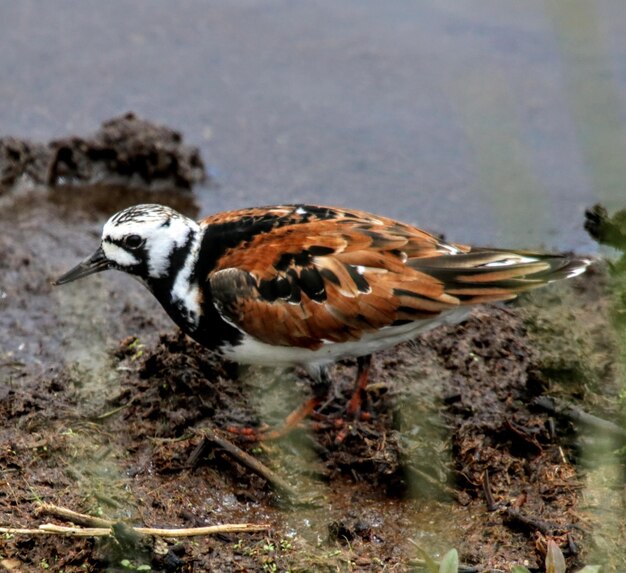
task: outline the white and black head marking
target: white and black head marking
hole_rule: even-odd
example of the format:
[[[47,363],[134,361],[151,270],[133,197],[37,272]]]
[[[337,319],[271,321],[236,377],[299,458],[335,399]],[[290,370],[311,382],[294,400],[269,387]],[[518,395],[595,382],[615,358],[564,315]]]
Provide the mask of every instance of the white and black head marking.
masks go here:
[[[187,246],[193,235],[197,231],[196,223],[168,207],[154,204],[145,204],[130,207],[112,216],[103,228],[102,241],[102,249],[111,266],[142,277],[156,279],[167,276],[170,271],[177,251]]]
[[[98,272],[113,268],[127,272],[150,284],[174,279],[182,267],[194,241],[199,234],[199,228],[196,222],[165,206],[153,204],[145,204],[127,208],[112,216],[104,226],[101,244],[95,253],[59,278],[54,284],[65,284]]]

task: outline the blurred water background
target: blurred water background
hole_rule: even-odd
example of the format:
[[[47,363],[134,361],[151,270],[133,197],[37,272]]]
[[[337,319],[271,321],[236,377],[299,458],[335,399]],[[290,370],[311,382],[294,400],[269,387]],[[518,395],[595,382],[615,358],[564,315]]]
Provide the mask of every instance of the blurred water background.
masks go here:
[[[202,212],[277,202],[304,201],[360,207],[444,232],[451,241],[595,251],[581,227],[583,209],[599,200],[612,207],[624,206],[626,171],[626,3],[621,0],[572,1],[440,0],[436,2],[355,0],[310,2],[233,0],[227,2],[181,1],[24,0],[0,3],[0,134],[46,140],[74,133],[84,135],[96,130],[101,121],[128,111],[181,130],[189,143],[197,144],[220,187],[202,192]]]

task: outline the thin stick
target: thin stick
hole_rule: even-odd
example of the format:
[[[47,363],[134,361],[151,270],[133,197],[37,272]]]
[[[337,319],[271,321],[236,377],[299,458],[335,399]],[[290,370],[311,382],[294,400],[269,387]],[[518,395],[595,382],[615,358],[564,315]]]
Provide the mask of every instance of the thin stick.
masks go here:
[[[491,512],[498,509],[498,505],[494,499],[491,491],[491,487],[488,470],[485,470],[482,477],[482,484],[487,506],[487,510]]]
[[[76,527],[61,526],[54,524],[47,523],[39,526],[39,530],[51,534],[84,537],[101,537],[114,535],[111,528],[96,528],[90,527],[86,528]]]
[[[226,439],[220,437],[210,430],[202,430],[201,434],[203,435],[205,441],[216,445],[236,461],[247,467],[251,471],[264,479],[275,489],[293,500],[297,499],[298,495],[294,488],[286,481],[264,464]],[[195,451],[192,457],[198,454]]]
[[[133,527],[133,531],[139,534],[161,537],[181,537],[200,536],[224,533],[247,532],[254,532],[265,531],[269,529],[269,525],[243,524],[227,524],[203,527],[175,529],[147,528]],[[85,537],[100,537],[113,535],[111,528],[91,527],[86,528],[61,526],[53,524],[42,524],[36,529],[1,527],[0,533],[15,534],[38,535],[46,534]]]
[[[42,502],[38,506],[34,512],[38,515],[44,514],[47,515],[51,515],[78,525],[89,527],[111,527],[114,523],[114,521],[85,514],[79,513],[69,509],[51,504]]]
[[[555,531],[562,531],[567,529],[566,527],[537,518],[529,516],[516,509],[510,507],[505,510],[505,524],[515,524],[523,527],[532,533],[535,529],[541,532],[545,535],[553,535]]]
[[[49,523],[40,525],[38,529],[1,527],[0,533],[36,535],[51,534],[84,537],[99,537],[113,535],[112,526],[117,522],[110,520],[96,517],[81,513],[56,505],[42,502],[37,506],[36,513],[50,515],[87,527],[75,527],[61,526]],[[171,529],[135,527],[129,527],[137,534],[165,537],[180,537],[209,535],[219,533],[264,531],[269,529],[269,525],[244,524],[227,524],[193,528]]]
[[[21,534],[28,535],[42,535],[49,534],[49,532],[40,529],[18,528],[4,527],[0,527],[0,533],[4,534],[17,535]]]
[[[113,409],[96,416],[94,419],[100,421],[112,416],[121,411],[127,408],[133,404],[134,398],[127,403],[121,405]]]
[[[574,422],[581,423],[601,431],[625,438],[626,438],[626,429],[612,422],[589,413],[573,405],[546,396],[542,396],[533,400],[532,404],[550,413],[564,416]]]
[[[260,525],[254,524],[242,523],[240,524],[227,524],[210,526],[193,528],[173,529],[145,528],[133,528],[137,533],[162,537],[175,537],[198,536],[226,533],[243,532],[254,532],[265,531],[269,529],[269,525]]]

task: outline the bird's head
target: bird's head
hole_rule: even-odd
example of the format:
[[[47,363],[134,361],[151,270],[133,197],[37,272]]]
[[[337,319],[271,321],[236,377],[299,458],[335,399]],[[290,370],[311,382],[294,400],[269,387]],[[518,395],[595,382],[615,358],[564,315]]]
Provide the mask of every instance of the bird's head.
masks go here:
[[[171,275],[174,264],[179,262],[185,254],[198,230],[197,223],[174,210],[168,207],[156,204],[143,204],[127,208],[113,215],[104,225],[100,247],[93,254],[56,280],[54,285],[61,285],[107,269],[115,269],[124,271],[146,281],[164,278]]]

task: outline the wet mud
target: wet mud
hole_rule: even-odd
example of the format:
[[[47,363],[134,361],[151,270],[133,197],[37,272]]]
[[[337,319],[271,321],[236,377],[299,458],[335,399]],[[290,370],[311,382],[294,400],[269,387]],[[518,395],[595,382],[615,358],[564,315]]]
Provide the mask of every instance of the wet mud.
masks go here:
[[[0,436],[0,527],[36,528],[43,523],[68,524],[40,513],[43,502],[121,523],[111,538],[2,533],[0,563],[8,571],[123,571],[149,567],[154,571],[421,571],[424,553],[436,559],[455,546],[466,571],[509,570],[514,563],[542,571],[548,541],[557,543],[573,571],[587,563],[605,563],[608,572],[625,569],[623,523],[623,336],[619,277],[600,262],[585,275],[526,296],[513,305],[477,308],[465,323],[440,329],[376,357],[367,392],[366,417],[340,427],[327,416],[317,416],[281,440],[259,444],[226,429],[276,425],[310,394],[305,373],[244,368],[219,360],[177,331],[148,292],[125,275],[111,272],[57,289],[49,282],[94,249],[105,217],[124,206],[147,199],[167,203],[196,216],[194,197],[180,185],[158,191],[96,186],[13,188],[0,197]],[[126,526],[181,528],[230,523],[267,524],[267,531],[172,539],[133,535]],[[321,414],[341,413],[350,395],[356,365],[350,361],[336,366],[333,396]],[[271,470],[265,477],[218,445],[223,439]],[[273,475],[289,485],[278,487]]]

